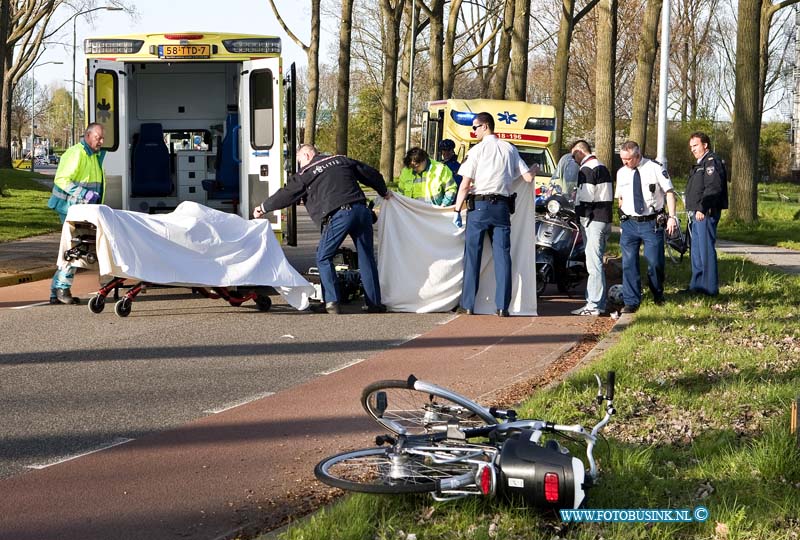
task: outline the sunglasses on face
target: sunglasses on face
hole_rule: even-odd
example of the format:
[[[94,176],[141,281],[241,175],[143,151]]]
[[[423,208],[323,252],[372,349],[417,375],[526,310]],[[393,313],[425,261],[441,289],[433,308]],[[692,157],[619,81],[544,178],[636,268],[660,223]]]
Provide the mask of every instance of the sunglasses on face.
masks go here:
[[[477,131],[480,128],[485,126],[482,125],[473,125],[472,127],[473,131]]]

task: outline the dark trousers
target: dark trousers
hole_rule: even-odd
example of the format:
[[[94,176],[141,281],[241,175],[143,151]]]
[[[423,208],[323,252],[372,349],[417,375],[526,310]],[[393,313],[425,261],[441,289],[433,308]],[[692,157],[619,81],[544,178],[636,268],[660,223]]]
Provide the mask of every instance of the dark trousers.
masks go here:
[[[620,245],[622,253],[623,279],[623,297],[625,305],[638,307],[642,300],[641,280],[639,262],[639,248],[644,243],[644,255],[648,263],[648,269],[647,274],[649,287],[655,299],[661,299],[663,295],[664,269],[665,265],[664,246],[664,233],[662,228],[656,228],[654,220],[638,222],[631,219],[621,222],[621,230]]]
[[[715,247],[720,210],[712,210],[703,221],[691,220],[691,257],[692,275],[689,288],[710,295],[717,295],[719,291],[717,254]]]
[[[317,251],[316,258],[325,302],[339,302],[339,295],[336,285],[336,274],[333,262],[336,251],[341,245],[346,237],[350,236],[354,241],[358,257],[360,275],[368,306],[376,306],[381,304],[380,288],[377,267],[374,255],[373,240],[372,215],[369,209],[363,204],[354,204],[351,209],[341,209],[331,216],[322,231],[322,235]]]
[[[462,308],[473,310],[478,289],[484,236],[488,232],[492,247],[496,280],[495,300],[497,309],[508,310],[512,293],[510,242],[510,215],[508,205],[505,201],[492,202],[488,201],[475,201],[475,209],[467,213],[464,264],[464,279],[460,304]]]

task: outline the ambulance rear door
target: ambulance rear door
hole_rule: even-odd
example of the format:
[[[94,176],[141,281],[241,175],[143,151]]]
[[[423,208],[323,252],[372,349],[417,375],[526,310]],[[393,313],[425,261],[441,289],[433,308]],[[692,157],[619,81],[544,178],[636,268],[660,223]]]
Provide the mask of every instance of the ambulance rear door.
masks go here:
[[[107,152],[103,162],[106,185],[104,204],[119,209],[129,209],[129,189],[130,184],[127,172],[129,167],[127,107],[127,76],[124,62],[96,59],[89,59],[88,64],[87,93],[87,118],[89,123],[94,122],[104,125],[104,135],[105,139],[103,147]],[[84,126],[76,126],[76,141],[82,139]]]
[[[282,118],[280,107],[282,102],[281,95],[281,58],[268,58],[243,62],[239,89],[240,133],[238,137],[241,181],[239,213],[246,219],[251,215],[254,207],[273,194],[282,186],[284,177],[282,153],[283,149]],[[277,234],[281,229],[281,211],[275,211],[269,217],[273,229]]]

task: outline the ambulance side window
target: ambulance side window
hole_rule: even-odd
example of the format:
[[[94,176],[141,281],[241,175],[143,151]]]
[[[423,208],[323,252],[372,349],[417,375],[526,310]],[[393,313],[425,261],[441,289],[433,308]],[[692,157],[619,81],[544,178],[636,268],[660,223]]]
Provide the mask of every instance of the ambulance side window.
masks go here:
[[[102,148],[111,151],[117,150],[119,138],[119,113],[117,104],[119,99],[118,86],[118,76],[113,70],[99,69],[95,72],[94,85],[95,90],[94,109],[94,121],[104,126],[104,143]]]
[[[274,142],[274,117],[273,94],[273,78],[270,70],[256,70],[251,73],[250,80],[251,128],[251,146],[255,149],[268,149],[272,147]]]

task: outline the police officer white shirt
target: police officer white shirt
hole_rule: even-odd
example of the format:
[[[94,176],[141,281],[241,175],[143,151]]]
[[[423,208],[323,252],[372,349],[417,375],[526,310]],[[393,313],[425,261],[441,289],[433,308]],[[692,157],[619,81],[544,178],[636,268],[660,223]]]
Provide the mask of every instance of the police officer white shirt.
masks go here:
[[[622,199],[621,211],[625,214],[633,216],[641,215],[635,211],[633,190],[634,176],[634,171],[638,169],[641,179],[642,193],[647,210],[643,215],[647,216],[664,209],[666,204],[666,193],[674,189],[668,174],[659,163],[643,157],[635,169],[625,166],[619,169],[617,176],[617,183],[615,193],[615,199]]]
[[[464,177],[473,179],[472,192],[477,195],[488,194],[498,194],[510,197],[512,183],[519,177],[528,172],[530,168],[521,157],[516,147],[492,134],[484,136],[480,142],[468,151],[467,158],[458,170],[458,174]]]

